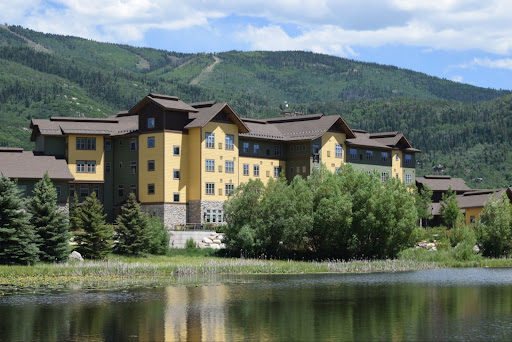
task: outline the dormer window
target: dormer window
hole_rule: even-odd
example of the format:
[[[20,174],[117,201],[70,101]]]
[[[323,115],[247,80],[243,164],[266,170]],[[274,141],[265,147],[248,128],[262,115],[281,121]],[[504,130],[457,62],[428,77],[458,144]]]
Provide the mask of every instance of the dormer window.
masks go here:
[[[154,128],[155,126],[155,118],[148,118],[147,121],[147,128]]]

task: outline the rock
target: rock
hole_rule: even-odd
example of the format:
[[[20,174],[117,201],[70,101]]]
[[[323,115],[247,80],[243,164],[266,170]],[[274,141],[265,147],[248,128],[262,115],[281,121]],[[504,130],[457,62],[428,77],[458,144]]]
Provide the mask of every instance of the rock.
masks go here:
[[[227,246],[223,243],[222,243],[219,245],[220,249],[225,249],[226,247]]]
[[[429,250],[433,251],[437,251],[437,250],[436,246],[434,246]]]
[[[426,244],[427,248],[427,249],[431,249],[435,247],[435,243],[428,243]]]
[[[203,248],[207,248],[209,245],[202,242],[198,243],[198,248],[203,249]]]
[[[215,243],[211,243],[209,247],[213,249],[220,249],[220,245]]]
[[[224,239],[224,235],[222,234],[218,234],[217,238],[218,240],[223,241]]]
[[[473,247],[473,252],[475,253],[479,253],[480,251],[479,247],[476,245]]]
[[[207,244],[211,244],[213,242],[210,238],[206,237],[205,236],[202,240],[202,242],[206,243]]]
[[[80,253],[76,251],[72,251],[68,258],[71,261],[82,261],[84,260]]]
[[[218,244],[220,245],[222,241],[218,239],[214,239],[213,242],[213,243]]]

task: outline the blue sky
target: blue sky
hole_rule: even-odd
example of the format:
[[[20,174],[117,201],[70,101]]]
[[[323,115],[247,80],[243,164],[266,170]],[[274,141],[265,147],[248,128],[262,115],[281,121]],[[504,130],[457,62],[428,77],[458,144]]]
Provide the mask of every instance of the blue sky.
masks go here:
[[[305,50],[370,62],[393,65],[456,81],[484,87],[512,90],[512,0],[449,0],[437,1],[415,0],[239,0],[194,0],[182,1],[160,0],[16,0],[0,2],[0,22],[25,27],[42,32],[77,36],[100,41],[150,47],[179,52],[218,52],[230,50]]]

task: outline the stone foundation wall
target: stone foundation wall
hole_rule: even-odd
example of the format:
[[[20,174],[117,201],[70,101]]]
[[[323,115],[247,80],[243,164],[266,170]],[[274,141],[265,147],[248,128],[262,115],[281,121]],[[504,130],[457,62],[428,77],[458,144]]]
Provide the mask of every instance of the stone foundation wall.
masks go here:
[[[177,225],[185,225],[187,218],[187,205],[181,204],[177,204],[163,203],[161,204],[141,204],[141,209],[145,212],[151,215],[154,215],[160,218],[166,227],[173,227]]]
[[[223,210],[223,205],[224,201],[210,201],[204,200],[202,201],[189,201],[188,207],[188,211],[187,222],[190,223],[195,223],[206,224],[206,219],[205,214],[207,210]],[[217,222],[214,224],[225,224],[225,220],[221,222]],[[222,212],[222,219],[224,219],[224,212]]]

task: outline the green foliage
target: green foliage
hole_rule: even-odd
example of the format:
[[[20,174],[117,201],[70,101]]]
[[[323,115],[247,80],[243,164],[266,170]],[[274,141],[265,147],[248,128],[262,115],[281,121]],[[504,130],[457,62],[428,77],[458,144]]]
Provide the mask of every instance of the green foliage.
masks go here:
[[[33,228],[30,224],[30,216],[25,210],[25,203],[16,183],[3,175],[0,175],[0,264],[29,264],[34,263],[37,259],[39,251],[35,242],[36,238]]]
[[[121,209],[121,213],[116,219],[115,236],[116,242],[114,246],[114,252],[127,255],[139,255],[148,251],[149,247],[150,235],[148,219],[147,215],[141,211],[140,205],[137,201],[135,194],[131,191],[126,202]]]
[[[510,255],[512,244],[512,208],[509,200],[505,193],[503,197],[498,199],[493,196],[486,201],[481,215],[477,224],[478,234],[478,243],[484,256],[499,257]]]
[[[464,218],[461,214],[456,222],[455,227],[451,229],[449,237],[452,248],[462,243],[466,243],[472,247],[476,244],[476,234],[472,226],[466,226]]]
[[[355,171],[351,166],[344,166],[336,175],[322,169],[314,172],[306,181],[297,177],[288,186],[284,179],[270,179],[266,187],[258,180],[241,185],[224,205],[228,225],[226,230],[227,246],[232,250],[257,254],[262,253],[272,256],[278,256],[283,252],[287,253],[311,251],[320,257],[357,258],[394,258],[401,249],[410,246],[414,241],[413,234],[417,217],[413,196],[401,182],[394,180],[382,183],[377,176]]]
[[[75,231],[79,230],[81,226],[80,219],[80,209],[78,197],[76,193],[76,191],[71,199],[69,205],[69,227],[71,231]]]
[[[148,220],[149,236],[149,240],[148,253],[158,255],[162,255],[167,253],[169,249],[169,242],[170,238],[168,229],[164,225],[162,221],[156,216],[150,216]]]
[[[82,232],[75,236],[75,240],[77,243],[77,249],[85,258],[98,259],[103,259],[111,252],[112,248],[113,230],[112,226],[105,223],[105,216],[102,205],[96,196],[95,191],[89,196],[87,197],[82,205],[81,204],[79,215],[80,228]]]
[[[187,249],[196,249],[197,247],[195,242],[193,238],[188,238],[190,239],[186,240],[185,247]]]
[[[423,185],[422,189],[420,192],[416,186],[417,185],[411,185],[414,193],[414,197],[416,208],[418,215],[418,219],[424,219],[428,220],[432,219],[431,208],[433,191],[426,185]]]
[[[462,215],[458,207],[458,203],[456,194],[450,187],[446,193],[443,193],[441,202],[440,203],[441,208],[440,211],[441,216],[448,227],[453,227],[459,218]]]
[[[35,184],[33,197],[28,200],[28,211],[31,215],[30,223],[35,229],[37,237],[37,243],[39,250],[39,260],[47,262],[60,262],[66,260],[69,254],[69,241],[70,237],[67,216],[57,207],[57,193],[47,173],[45,173],[42,179]]]

